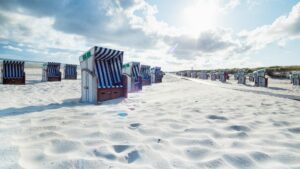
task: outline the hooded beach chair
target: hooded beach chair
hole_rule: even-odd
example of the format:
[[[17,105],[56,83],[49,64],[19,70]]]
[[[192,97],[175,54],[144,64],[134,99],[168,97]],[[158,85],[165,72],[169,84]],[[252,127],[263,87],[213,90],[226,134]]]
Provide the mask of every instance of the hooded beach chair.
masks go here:
[[[152,67],[151,70],[151,83],[161,83],[162,81],[163,76],[163,72],[162,72],[160,67]]]
[[[185,71],[181,71],[183,72],[180,72],[180,76],[182,76],[186,77],[187,76]]]
[[[196,71],[192,71],[191,74],[191,78],[197,78],[197,72]]]
[[[81,98],[82,102],[88,102],[97,104],[99,102],[118,98],[127,97],[127,75],[122,74],[123,56],[125,52],[121,51],[100,47],[95,46],[85,53],[79,58],[80,62],[81,72]]]
[[[61,80],[60,63],[50,62],[43,64],[42,80],[43,82],[50,81],[61,81]]]
[[[25,62],[21,61],[17,61],[5,60],[2,62],[1,77],[1,83],[6,84],[25,84],[25,74],[24,70]]]
[[[239,72],[235,72],[237,73],[234,73],[234,80],[238,80]]]
[[[191,73],[193,72],[189,71],[186,71],[186,77],[191,77]]]
[[[142,78],[142,85],[151,85],[151,77],[150,66],[146,65],[141,65],[140,69],[140,73]],[[177,75],[179,74],[177,73],[176,73]]]
[[[215,81],[217,78],[217,72],[212,71],[210,74],[211,80]]]
[[[208,73],[205,71],[201,71],[199,75],[199,78],[202,79],[207,80],[208,78]]]
[[[263,69],[259,70],[258,70],[254,72],[253,71],[254,81],[255,86],[260,87],[268,87],[268,78],[266,76],[266,71]]]
[[[294,72],[291,74],[291,81],[293,85],[295,85],[299,86],[300,84],[300,73]]]
[[[246,84],[246,77],[244,72],[243,71],[239,71],[236,73],[237,75],[238,84]]]
[[[219,80],[222,82],[226,82],[227,78],[228,79],[227,75],[228,77],[228,73],[224,71],[220,71],[218,72],[219,78]]]
[[[128,91],[129,92],[136,92],[140,90],[142,90],[142,78],[140,74],[140,63],[138,62],[131,62],[123,65],[123,73],[127,75],[128,77],[127,83]]]
[[[67,64],[66,63],[64,70],[64,75],[65,79],[75,79],[76,81],[77,77],[77,65]]]
[[[254,77],[253,73],[249,73],[248,77],[249,75],[249,81],[254,82]]]

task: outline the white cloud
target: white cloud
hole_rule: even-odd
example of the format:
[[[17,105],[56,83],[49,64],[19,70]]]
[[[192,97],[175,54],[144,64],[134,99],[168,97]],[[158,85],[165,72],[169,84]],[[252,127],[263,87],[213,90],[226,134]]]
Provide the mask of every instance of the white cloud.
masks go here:
[[[286,16],[281,16],[276,19],[271,25],[265,25],[257,28],[251,31],[244,31],[240,33],[240,36],[244,37],[249,45],[251,45],[253,49],[258,50],[263,48],[267,45],[273,43],[277,43],[282,46],[286,41],[300,38],[300,3],[297,3],[292,9],[290,13]]]
[[[6,49],[22,52],[20,51],[24,51],[20,48],[14,47],[10,45],[7,45],[5,46],[2,47]]]

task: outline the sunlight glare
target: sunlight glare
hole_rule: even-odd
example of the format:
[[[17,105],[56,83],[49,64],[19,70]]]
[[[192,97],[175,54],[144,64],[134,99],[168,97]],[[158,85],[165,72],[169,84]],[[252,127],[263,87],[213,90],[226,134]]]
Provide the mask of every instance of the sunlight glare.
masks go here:
[[[183,27],[193,34],[197,34],[202,31],[205,30],[210,29],[216,26],[218,12],[219,10],[218,2],[217,4],[216,1],[200,1],[199,3],[189,6],[185,8],[184,9],[182,13],[182,18],[181,18],[183,25]]]

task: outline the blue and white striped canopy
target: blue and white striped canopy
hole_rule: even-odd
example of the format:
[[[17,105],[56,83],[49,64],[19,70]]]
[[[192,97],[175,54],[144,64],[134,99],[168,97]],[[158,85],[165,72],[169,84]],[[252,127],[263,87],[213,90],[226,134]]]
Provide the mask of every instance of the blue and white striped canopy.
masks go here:
[[[65,70],[65,75],[70,76],[76,76],[77,74],[77,65],[67,64],[65,66],[64,72]]]
[[[140,63],[138,62],[132,62],[132,69],[131,67],[132,71],[132,76],[134,79],[134,81],[138,81],[138,78],[140,74]]]
[[[146,65],[141,65],[140,72],[140,73],[142,77],[142,78],[147,80],[151,78],[150,71],[150,66]]]
[[[24,76],[24,68],[25,62],[21,61],[16,61],[4,60],[3,63],[3,77],[6,78],[19,78]]]
[[[96,68],[96,75],[98,79],[98,87],[101,88],[114,88],[123,87],[122,84],[122,74],[123,54],[124,52],[106,48],[98,47],[94,47],[95,66]]]
[[[47,65],[47,69],[48,77],[56,77],[60,76],[60,63],[50,62],[48,62]]]

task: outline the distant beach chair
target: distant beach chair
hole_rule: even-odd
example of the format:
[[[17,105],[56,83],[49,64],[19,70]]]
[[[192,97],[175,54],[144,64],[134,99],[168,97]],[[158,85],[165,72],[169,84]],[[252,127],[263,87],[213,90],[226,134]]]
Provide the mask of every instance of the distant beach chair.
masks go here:
[[[160,67],[153,67],[149,70],[151,70],[151,83],[161,83],[162,81],[163,76],[163,72],[162,72]]]
[[[199,78],[202,79],[207,80],[209,76],[207,72],[205,71],[201,71],[199,74]]]
[[[293,72],[291,75],[291,81],[293,85],[298,86],[300,85],[300,73],[296,72]]]
[[[2,68],[0,74],[1,83],[6,84],[25,84],[25,73],[24,69],[25,63],[26,62],[20,61],[4,60],[2,63]]]
[[[253,73],[249,73],[248,77],[249,75],[249,81],[254,82],[254,77]]]
[[[60,63],[50,62],[43,64],[42,80],[43,82],[50,81],[61,81],[61,80]]]
[[[184,77],[186,77],[187,76],[186,71],[182,71],[181,73],[180,71],[180,75]]]
[[[151,67],[147,65],[141,65],[140,69],[140,73],[142,77],[142,85],[151,85],[151,74],[150,69]],[[178,75],[180,74],[175,73]]]
[[[67,79],[72,79],[76,80],[77,78],[77,65],[67,64],[66,64],[64,68],[64,78]]]
[[[218,72],[219,78],[219,80],[222,82],[226,82],[226,81],[228,78],[228,73],[224,71],[220,71]]]
[[[186,71],[186,77],[191,77],[191,71]]]
[[[246,84],[246,77],[244,72],[243,71],[239,71],[237,74],[238,85],[239,84]]]
[[[235,72],[237,73],[234,73],[234,80],[238,80],[238,78],[239,72]]]
[[[192,71],[191,74],[191,78],[197,78],[197,72],[196,71]]]
[[[263,69],[259,70],[258,70],[254,72],[253,73],[255,86],[260,87],[268,87],[268,78],[266,76],[266,71]]]
[[[100,47],[95,46],[85,53],[79,58],[80,62],[81,72],[81,98],[82,102],[88,102],[97,104],[100,101],[104,101],[123,97],[127,98],[127,83],[128,77],[122,73],[123,58],[124,52],[116,50]]]
[[[217,73],[213,71],[210,73],[211,80],[214,81],[217,79]]]
[[[140,90],[142,90],[142,78],[140,74],[140,63],[138,62],[130,62],[123,65],[123,73],[127,75],[128,77],[127,85],[128,89],[128,92],[136,92]]]

